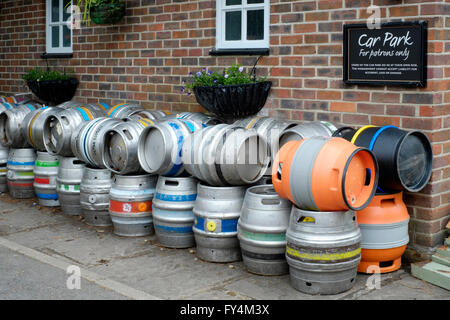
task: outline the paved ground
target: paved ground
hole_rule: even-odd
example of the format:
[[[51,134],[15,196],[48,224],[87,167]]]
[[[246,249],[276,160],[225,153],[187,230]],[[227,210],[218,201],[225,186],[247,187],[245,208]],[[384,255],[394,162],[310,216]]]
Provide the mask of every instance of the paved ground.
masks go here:
[[[194,249],[168,249],[159,247],[155,237],[123,238],[113,234],[111,228],[96,228],[88,226],[82,222],[80,217],[70,217],[62,215],[59,210],[38,207],[33,200],[15,200],[10,198],[8,194],[1,194],[0,199],[0,299],[202,299],[283,299],[287,300],[330,299],[450,299],[450,292],[417,279],[402,270],[382,276],[381,289],[377,290],[366,287],[368,275],[358,275],[354,288],[347,292],[332,296],[310,296],[296,291],[289,285],[289,276],[266,277],[247,273],[242,262],[225,264],[209,263],[196,258]],[[73,280],[75,274],[65,272],[70,265],[80,266],[81,278],[80,289],[68,289],[66,284],[77,284]]]

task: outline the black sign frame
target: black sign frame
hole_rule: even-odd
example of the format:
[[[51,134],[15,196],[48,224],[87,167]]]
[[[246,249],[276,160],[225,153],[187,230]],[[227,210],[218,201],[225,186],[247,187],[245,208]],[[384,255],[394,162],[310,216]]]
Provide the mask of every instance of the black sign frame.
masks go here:
[[[422,38],[420,42],[420,53],[419,78],[415,80],[385,80],[353,79],[349,79],[349,66],[351,65],[349,57],[350,47],[349,38],[349,32],[353,29],[366,29],[370,32],[371,31],[367,26],[367,24],[347,24],[343,26],[343,80],[345,84],[352,85],[373,85],[382,86],[386,85],[416,87],[426,87],[427,77],[427,21],[422,21],[394,22],[383,23],[379,26],[382,28],[391,27],[420,27],[420,34]]]

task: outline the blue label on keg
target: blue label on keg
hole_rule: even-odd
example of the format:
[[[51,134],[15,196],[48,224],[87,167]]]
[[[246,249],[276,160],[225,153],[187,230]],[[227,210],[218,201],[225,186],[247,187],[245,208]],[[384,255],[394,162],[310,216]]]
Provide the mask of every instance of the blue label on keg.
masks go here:
[[[35,164],[34,160],[33,162],[23,162],[9,161],[8,159],[7,163],[11,165],[22,165],[24,166],[29,165],[33,165]]]
[[[41,199],[52,200],[57,200],[58,198],[58,194],[44,194],[36,193],[36,196]]]
[[[159,200],[165,201],[180,202],[191,201],[195,201],[197,197],[197,194],[183,195],[170,195],[166,194],[156,193],[156,194],[155,198]]]
[[[201,217],[195,216],[194,225],[195,228],[201,231],[210,232],[221,232],[225,233],[232,232],[237,232],[238,219],[227,219],[223,220],[219,219],[206,219]]]
[[[159,229],[166,232],[183,233],[193,233],[192,226],[186,227],[170,227],[166,226],[158,225],[154,223],[154,227],[157,229]]]
[[[177,124],[173,122],[169,122],[169,124],[174,130],[177,137],[177,148],[178,152],[177,153],[177,157],[173,167],[170,170],[166,175],[171,176],[171,175],[175,175],[179,171],[182,166],[181,157],[182,148],[184,141],[184,137],[182,132]]]

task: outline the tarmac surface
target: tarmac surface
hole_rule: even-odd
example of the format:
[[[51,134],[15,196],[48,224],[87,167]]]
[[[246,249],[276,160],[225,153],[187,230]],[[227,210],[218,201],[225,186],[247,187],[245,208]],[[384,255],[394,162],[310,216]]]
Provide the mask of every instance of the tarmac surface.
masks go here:
[[[450,300],[450,292],[413,277],[404,269],[382,275],[379,290],[366,285],[372,279],[370,275],[358,274],[355,286],[350,290],[341,294],[324,296],[303,294],[290,287],[289,276],[259,276],[247,272],[242,262],[226,263],[212,263],[203,261],[196,257],[195,248],[185,249],[170,249],[159,246],[155,236],[127,238],[114,235],[111,228],[98,228],[86,225],[80,216],[64,216],[59,209],[40,207],[35,199],[19,200],[13,199],[7,194],[0,194],[0,300],[24,299],[67,300],[161,299],[238,300],[308,300],[312,299],[345,300],[443,299]]]

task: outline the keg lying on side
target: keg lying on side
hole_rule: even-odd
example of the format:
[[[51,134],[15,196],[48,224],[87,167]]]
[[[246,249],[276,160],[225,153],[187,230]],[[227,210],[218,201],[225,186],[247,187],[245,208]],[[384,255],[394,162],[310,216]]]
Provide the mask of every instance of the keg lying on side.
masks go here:
[[[337,129],[332,135],[332,137],[339,137],[343,138],[348,141],[351,141],[356,131],[354,128],[345,126]]]
[[[121,119],[125,119],[137,113],[144,111],[144,109],[140,106],[135,104],[123,103],[112,107],[108,109],[107,114],[108,117],[111,118]]]
[[[280,196],[290,200],[300,208],[309,210],[324,211],[363,210],[370,202],[376,190],[378,175],[377,163],[372,152],[364,148],[359,148],[342,138],[321,137],[317,136],[297,141],[290,141],[281,148],[275,159],[272,175],[273,185]]]
[[[228,187],[212,187],[199,183],[198,186],[197,198],[194,204],[193,212],[195,217],[193,230],[197,247],[197,256],[203,260],[214,262],[231,262],[241,260],[241,253],[239,243],[237,236],[237,227],[246,188],[242,186]]]
[[[128,237],[146,236],[154,233],[152,213],[152,201],[154,197],[157,180],[157,176],[147,174],[145,175],[115,175],[110,190],[110,202],[109,211],[113,226],[113,232],[118,235]]]
[[[357,221],[360,228],[362,237],[361,242],[361,261],[358,267],[358,272],[367,273],[385,273],[398,270],[401,266],[401,257],[405,251],[409,240],[408,230],[409,216],[407,208],[402,199],[402,192],[394,194],[376,194],[370,204],[363,210],[356,212]]]
[[[5,111],[16,108],[19,105],[15,103],[4,102],[0,102],[0,114],[4,112]]]
[[[201,124],[197,122],[189,120],[184,120],[173,119],[162,121],[146,128],[144,130],[139,138],[138,147],[138,158],[141,168],[149,173],[170,176],[178,176],[184,173],[184,167],[181,158],[181,153],[184,142],[192,133],[202,128]]]
[[[62,212],[67,215],[82,215],[82,209],[80,203],[80,185],[83,173],[83,162],[74,157],[61,157],[59,159],[60,164],[57,177],[57,192]]]
[[[91,105],[87,106],[76,107],[64,110],[54,115],[49,116],[45,121],[44,126],[44,132],[43,134],[46,151],[52,154],[56,154],[67,157],[73,157],[73,153],[70,146],[72,133],[83,123],[105,115],[99,107],[95,108]]]
[[[109,194],[111,187],[111,172],[106,169],[99,169],[86,166],[83,169],[82,179],[80,185],[80,204],[83,211],[82,215],[84,218],[84,222],[93,226],[108,226],[112,225],[111,219],[109,213]]]
[[[160,120],[172,114],[169,112],[162,111],[158,110],[150,110],[142,109],[144,110],[140,110],[129,117],[136,120],[140,118],[148,119],[153,120]]]
[[[17,107],[5,111],[0,114],[0,142],[3,146],[7,147],[16,148],[20,148],[29,147],[27,140],[22,135],[22,126],[25,125],[24,119],[26,115],[33,111],[38,107],[34,104],[26,104],[24,105],[18,105]]]
[[[354,286],[357,273],[357,269],[361,256],[361,250],[360,246],[361,234],[356,222],[354,211],[343,211],[323,212],[307,211],[299,209],[294,206],[291,215],[286,235],[286,258],[289,265],[291,285],[297,290],[310,294],[337,294],[349,290]]]
[[[153,221],[156,235],[158,240],[161,245],[172,248],[187,248],[195,246],[194,236],[192,228],[194,223],[194,215],[192,211],[197,195],[197,182],[195,178],[191,177],[171,177],[159,176],[155,196],[153,200]]]
[[[59,163],[59,157],[45,152],[37,151],[37,157],[34,168],[34,184],[33,184],[36,196],[38,196],[39,204],[43,206],[54,207],[60,205],[58,198],[57,189],[57,183],[56,181],[58,173]]]
[[[380,176],[378,185],[380,192],[397,191],[401,191],[406,190],[412,192],[417,192],[424,188],[431,176],[433,163],[433,153],[431,143],[424,133],[417,131],[408,131],[402,130],[394,126],[377,127],[373,126],[365,126],[358,130],[353,136],[352,141],[355,145],[367,148],[373,152],[377,160],[380,170]]]
[[[135,120],[131,120],[125,119],[105,132],[103,155],[104,166],[115,173],[123,175],[124,174],[138,173],[142,172],[138,158],[138,144],[139,138],[146,127],[154,125],[155,121],[145,118]]]
[[[264,275],[280,275],[288,273],[288,267],[285,256],[286,248],[286,231],[289,223],[289,219],[292,205],[288,200],[280,198],[274,189],[272,185],[263,185],[249,188],[246,192],[238,224],[238,235],[244,264],[249,272]]]
[[[175,118],[182,120],[190,120],[198,122],[204,125],[205,126],[210,126],[215,125],[220,123],[220,120],[205,114],[201,112],[183,112],[175,115]]]
[[[34,176],[33,172],[36,156],[34,149],[30,148],[24,148],[18,149],[10,148],[7,165],[8,172],[7,173],[7,180],[9,192],[12,197],[18,199],[29,198],[33,198],[35,195],[33,186]]]
[[[279,142],[280,148],[289,141],[296,141],[307,138],[317,136],[331,136],[337,129],[332,123],[324,121],[315,121],[311,122],[306,122],[287,129],[281,134]]]
[[[22,128],[22,135],[27,141],[30,146],[37,150],[41,151],[45,151],[45,147],[43,139],[44,137],[43,133],[45,120],[50,116],[55,114],[63,110],[63,108],[55,107],[42,107],[31,112],[27,114],[24,118]]]
[[[6,192],[8,191],[7,178],[7,162],[8,158],[9,148],[5,147],[4,147],[0,145],[0,193]]]
[[[270,163],[270,157],[266,140],[258,135],[255,130],[246,130],[245,128],[225,125],[218,125],[210,129],[206,128],[187,138],[182,150],[182,162],[186,164],[187,171],[197,178],[213,186],[242,185],[246,185],[254,183],[260,179],[264,174]]]
[[[120,120],[103,117],[100,117],[84,123],[76,129],[74,131],[71,137],[71,150],[78,159],[93,167],[101,168],[105,168],[103,156],[104,152],[106,132],[121,122]]]

